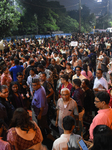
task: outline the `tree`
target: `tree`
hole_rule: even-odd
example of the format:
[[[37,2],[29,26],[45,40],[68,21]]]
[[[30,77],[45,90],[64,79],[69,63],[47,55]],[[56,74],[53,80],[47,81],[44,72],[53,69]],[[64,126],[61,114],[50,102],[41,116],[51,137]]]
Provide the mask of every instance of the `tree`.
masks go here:
[[[18,20],[20,19],[20,14],[15,8],[15,7],[10,4],[9,1],[5,0],[1,0],[3,1],[0,1],[0,38],[2,38],[10,35],[11,34],[11,30],[14,28],[16,28],[18,24]]]

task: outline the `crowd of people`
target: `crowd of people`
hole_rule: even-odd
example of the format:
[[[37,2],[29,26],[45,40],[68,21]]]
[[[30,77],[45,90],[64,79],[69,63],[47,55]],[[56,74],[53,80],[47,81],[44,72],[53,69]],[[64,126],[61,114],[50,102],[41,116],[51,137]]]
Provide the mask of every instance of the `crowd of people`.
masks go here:
[[[50,135],[52,131],[51,125],[53,119],[55,121],[55,125],[58,129],[60,138],[53,137],[54,141],[52,146],[52,150],[60,150],[73,148],[78,150],[80,147],[78,141],[85,138],[83,133],[86,133],[86,140],[89,140],[92,144],[92,150],[108,150],[112,149],[111,139],[112,137],[112,108],[112,63],[111,59],[112,55],[112,40],[110,35],[102,33],[103,34],[76,34],[72,37],[60,37],[44,39],[37,39],[26,41],[25,39],[17,40],[11,40],[10,42],[4,41],[4,50],[0,50],[0,138],[1,136],[0,143],[1,150],[26,150],[31,149],[38,150],[47,149],[47,146],[42,146],[42,141]],[[71,45],[72,41],[76,41],[77,45],[75,46]]]

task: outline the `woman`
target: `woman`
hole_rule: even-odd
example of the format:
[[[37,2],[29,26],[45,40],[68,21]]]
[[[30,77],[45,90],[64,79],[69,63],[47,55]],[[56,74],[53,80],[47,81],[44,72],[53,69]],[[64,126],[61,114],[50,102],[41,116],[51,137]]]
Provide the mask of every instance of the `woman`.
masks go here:
[[[93,79],[93,76],[91,71],[87,69],[89,68],[88,67],[87,64],[83,64],[83,71],[81,71],[81,74],[86,77],[89,81]]]
[[[28,112],[26,111],[22,108],[17,108],[19,109],[16,109],[13,116],[12,121],[10,125],[10,128],[7,135],[7,141],[11,144],[12,150],[14,149],[15,150],[22,150],[29,149],[40,150],[42,140],[43,140],[42,134],[39,128],[36,124],[35,122],[31,121],[30,122],[30,118]]]
[[[3,71],[3,74],[1,76],[1,85],[7,85],[9,87],[12,80],[12,78],[10,74],[9,73],[8,67],[5,66],[2,71]]]
[[[15,109],[20,107],[24,107],[24,103],[22,98],[18,90],[18,83],[14,81],[12,83],[11,81],[9,92],[9,99],[11,103],[12,103],[15,108]]]
[[[93,139],[94,143],[92,144],[94,144],[91,150],[111,150],[112,148],[112,131],[108,126],[104,125],[99,125],[95,127],[93,131],[94,141]]]
[[[64,73],[68,75],[69,79],[72,80],[72,77],[74,73],[72,69],[71,68],[71,64],[69,63],[66,64],[66,69]]]

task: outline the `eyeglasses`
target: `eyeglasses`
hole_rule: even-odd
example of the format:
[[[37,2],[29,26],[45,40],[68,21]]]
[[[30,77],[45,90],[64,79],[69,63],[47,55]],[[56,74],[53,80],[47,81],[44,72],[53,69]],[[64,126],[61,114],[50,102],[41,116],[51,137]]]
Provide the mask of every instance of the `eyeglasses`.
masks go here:
[[[102,101],[96,101],[96,100],[93,102],[98,103]]]
[[[61,94],[62,96],[66,96],[70,94]]]

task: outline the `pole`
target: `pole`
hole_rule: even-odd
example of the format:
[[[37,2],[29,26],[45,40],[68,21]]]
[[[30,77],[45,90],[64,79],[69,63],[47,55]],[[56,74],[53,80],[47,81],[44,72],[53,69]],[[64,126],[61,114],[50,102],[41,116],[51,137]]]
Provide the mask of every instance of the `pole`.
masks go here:
[[[81,0],[79,0],[79,33],[81,33]]]

